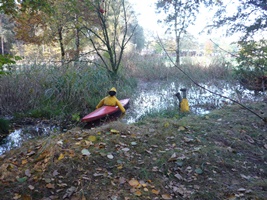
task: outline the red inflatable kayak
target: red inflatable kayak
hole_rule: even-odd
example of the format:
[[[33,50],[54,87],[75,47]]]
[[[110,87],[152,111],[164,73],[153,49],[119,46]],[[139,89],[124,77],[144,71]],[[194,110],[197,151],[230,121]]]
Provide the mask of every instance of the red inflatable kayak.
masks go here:
[[[94,121],[98,119],[100,119],[109,115],[111,115],[115,113],[120,110],[119,109],[118,106],[103,106],[95,110],[87,115],[83,117],[81,121],[84,122],[90,122]],[[123,99],[121,100],[120,101],[121,103],[125,108],[128,104],[130,99]]]

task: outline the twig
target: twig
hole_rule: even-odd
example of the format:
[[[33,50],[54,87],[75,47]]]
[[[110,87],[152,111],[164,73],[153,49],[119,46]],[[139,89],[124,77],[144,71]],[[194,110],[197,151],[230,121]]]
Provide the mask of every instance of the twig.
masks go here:
[[[229,100],[239,105],[244,108],[258,117],[266,123],[267,123],[267,118],[265,118],[261,116],[255,112],[244,105],[235,100],[232,99],[228,97],[212,91],[204,87],[199,84],[194,80],[182,69],[178,66],[176,64],[172,59],[166,50],[161,40],[158,35],[158,38],[161,46],[169,59],[173,65],[177,68],[197,86],[211,93],[212,94],[216,95]]]

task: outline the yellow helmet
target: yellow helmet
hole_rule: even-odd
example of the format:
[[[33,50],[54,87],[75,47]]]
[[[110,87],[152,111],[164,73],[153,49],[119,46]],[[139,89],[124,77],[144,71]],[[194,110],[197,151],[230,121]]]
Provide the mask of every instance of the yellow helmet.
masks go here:
[[[112,91],[117,92],[115,87],[113,87],[108,91]]]

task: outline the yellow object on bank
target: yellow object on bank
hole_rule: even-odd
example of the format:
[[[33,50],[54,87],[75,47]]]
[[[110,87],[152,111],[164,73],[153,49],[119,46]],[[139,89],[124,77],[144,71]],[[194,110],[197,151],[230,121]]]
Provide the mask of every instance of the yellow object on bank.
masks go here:
[[[189,105],[188,100],[184,98],[184,100],[183,98],[180,104],[180,111],[183,112],[189,112]]]

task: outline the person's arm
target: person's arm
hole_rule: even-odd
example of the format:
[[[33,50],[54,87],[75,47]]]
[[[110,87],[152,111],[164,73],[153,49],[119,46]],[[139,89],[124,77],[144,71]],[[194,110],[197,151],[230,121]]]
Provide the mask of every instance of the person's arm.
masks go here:
[[[119,100],[117,100],[117,103],[116,103],[119,108],[123,114],[124,112],[125,114],[125,109],[122,104],[121,104]]]
[[[97,109],[103,106],[104,104],[104,99],[106,98],[103,98],[98,104],[96,107],[96,109]]]

